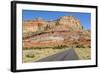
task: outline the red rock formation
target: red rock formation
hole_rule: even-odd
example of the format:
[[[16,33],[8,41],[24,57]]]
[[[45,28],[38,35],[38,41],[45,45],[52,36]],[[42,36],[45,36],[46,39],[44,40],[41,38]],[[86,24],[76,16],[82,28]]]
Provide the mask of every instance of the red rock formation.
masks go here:
[[[78,20],[71,16],[64,16],[55,21],[48,21],[41,19],[34,20],[30,21],[24,21],[23,24],[23,47],[25,48],[40,47],[48,47],[59,46],[63,45],[69,47],[90,47],[91,38],[90,33],[92,32],[84,30],[79,20]]]

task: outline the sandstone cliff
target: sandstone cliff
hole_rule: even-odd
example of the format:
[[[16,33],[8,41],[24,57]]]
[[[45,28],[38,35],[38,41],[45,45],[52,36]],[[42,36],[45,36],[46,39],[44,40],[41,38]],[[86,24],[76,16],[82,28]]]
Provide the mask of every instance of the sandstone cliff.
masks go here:
[[[72,16],[63,16],[54,21],[47,21],[41,18],[36,19],[28,21],[23,21],[23,47],[25,48],[40,47],[52,47],[56,46],[55,47],[59,46],[74,47],[90,47],[91,38],[90,34],[91,35],[89,31],[85,30],[84,29],[79,20]]]
[[[24,21],[23,24],[23,33],[29,33],[33,32],[33,33],[37,32],[41,32],[51,30],[82,30],[83,28],[83,27],[80,22],[80,21],[76,19],[72,16],[63,16],[58,19],[54,21],[47,21],[39,18],[35,20],[28,21]]]

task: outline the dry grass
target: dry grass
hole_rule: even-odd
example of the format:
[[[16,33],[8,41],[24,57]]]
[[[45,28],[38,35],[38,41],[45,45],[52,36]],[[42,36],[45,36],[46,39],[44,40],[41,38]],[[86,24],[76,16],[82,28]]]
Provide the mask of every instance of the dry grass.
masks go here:
[[[47,57],[51,55],[53,55],[66,50],[69,50],[69,48],[56,49],[55,47],[55,49],[51,48],[44,48],[42,49],[35,49],[23,50],[23,63],[26,63],[35,62],[43,58]],[[91,59],[91,49],[89,48],[76,48],[74,49],[80,60],[86,60]]]
[[[38,60],[46,57],[52,55],[63,51],[68,50],[68,48],[58,49],[46,48],[44,49],[35,49],[23,50],[23,63],[26,63],[38,61]]]
[[[81,60],[86,60],[91,59],[91,49],[89,48],[75,48],[75,51]]]

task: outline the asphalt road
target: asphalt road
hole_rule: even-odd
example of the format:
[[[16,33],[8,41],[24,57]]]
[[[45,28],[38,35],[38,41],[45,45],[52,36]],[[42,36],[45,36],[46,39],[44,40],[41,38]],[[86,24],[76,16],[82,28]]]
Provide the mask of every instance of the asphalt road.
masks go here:
[[[75,49],[70,49],[65,51],[52,55],[53,56],[49,56],[45,58],[39,60],[36,62],[40,62],[51,61],[58,61],[71,60],[79,60],[78,56],[77,55],[74,50]]]

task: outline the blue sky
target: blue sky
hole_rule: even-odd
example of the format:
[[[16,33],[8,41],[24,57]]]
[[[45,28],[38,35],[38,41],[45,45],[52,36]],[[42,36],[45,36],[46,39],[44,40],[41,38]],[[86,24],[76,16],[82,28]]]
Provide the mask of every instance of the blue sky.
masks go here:
[[[85,29],[90,29],[91,25],[91,19],[90,21],[91,17],[91,13],[86,13],[72,12],[64,12],[50,11],[43,11],[29,10],[23,10],[22,13],[22,19],[25,20],[31,20],[41,17],[39,18],[43,18],[43,19],[48,21],[51,20],[55,20],[61,17],[62,16],[73,16],[77,19],[80,20],[81,23]]]

